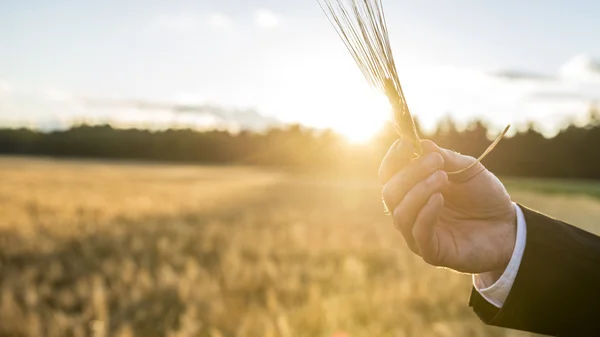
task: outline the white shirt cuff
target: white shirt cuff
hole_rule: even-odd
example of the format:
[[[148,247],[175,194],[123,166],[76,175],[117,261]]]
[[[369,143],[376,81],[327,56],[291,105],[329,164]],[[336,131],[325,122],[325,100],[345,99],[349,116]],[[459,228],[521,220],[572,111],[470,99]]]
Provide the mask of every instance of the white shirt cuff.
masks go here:
[[[513,203],[517,214],[517,230],[515,247],[509,263],[501,277],[492,285],[486,285],[479,273],[473,275],[473,284],[475,288],[483,298],[496,307],[501,309],[509,294],[519,269],[525,248],[527,231],[525,218],[523,213],[519,206]]]

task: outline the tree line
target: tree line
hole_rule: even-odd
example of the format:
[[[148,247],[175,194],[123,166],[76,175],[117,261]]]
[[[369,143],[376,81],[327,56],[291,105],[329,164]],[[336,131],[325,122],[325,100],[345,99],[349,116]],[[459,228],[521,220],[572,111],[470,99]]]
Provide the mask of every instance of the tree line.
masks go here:
[[[274,128],[261,133],[245,131],[235,134],[224,131],[212,131],[176,130],[152,131],[141,129],[120,129],[105,125],[99,126],[81,125],[62,131],[44,132],[28,129],[0,129],[0,154],[87,158],[104,158],[195,163],[260,165],[281,167],[305,172],[324,171],[339,173],[376,174],[379,163],[388,148],[397,138],[390,128],[382,131],[371,143],[362,145],[350,144],[342,137],[330,130],[320,131],[295,125],[282,128]],[[600,179],[600,123],[598,118],[590,118],[589,124],[581,127],[571,125],[551,138],[547,138],[532,128],[501,141],[494,151],[484,161],[485,165],[497,174],[512,176]],[[458,130],[451,119],[441,121],[434,133],[423,135],[442,146],[466,154],[477,156],[483,152],[491,142],[488,136],[488,129],[482,122],[473,122],[464,130]]]

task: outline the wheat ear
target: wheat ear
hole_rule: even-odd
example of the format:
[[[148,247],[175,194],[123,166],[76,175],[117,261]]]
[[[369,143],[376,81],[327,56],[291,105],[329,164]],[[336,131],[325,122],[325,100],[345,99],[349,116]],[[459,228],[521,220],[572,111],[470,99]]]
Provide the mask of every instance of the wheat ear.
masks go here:
[[[386,95],[392,107],[395,130],[399,136],[409,139],[414,145],[417,156],[422,154],[421,142],[412,116],[409,110],[403,90],[399,80],[389,40],[386,21],[381,0],[317,0],[329,20],[353,57],[364,76],[371,85]],[[507,127],[475,162],[467,168],[448,174],[458,174],[474,166],[484,158],[498,143],[504,137],[510,126]]]

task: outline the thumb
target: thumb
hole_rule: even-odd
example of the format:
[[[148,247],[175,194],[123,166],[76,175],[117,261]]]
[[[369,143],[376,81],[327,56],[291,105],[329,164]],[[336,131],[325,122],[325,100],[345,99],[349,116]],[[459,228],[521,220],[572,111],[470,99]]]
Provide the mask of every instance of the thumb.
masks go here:
[[[444,162],[444,171],[449,173],[461,171],[473,164],[476,160],[474,157],[460,154],[460,153],[440,147],[432,141],[428,140],[422,140],[423,153],[436,152],[443,156]],[[479,161],[477,164],[465,171],[454,174],[449,174],[450,181],[459,182],[465,182],[484,170],[486,169]]]

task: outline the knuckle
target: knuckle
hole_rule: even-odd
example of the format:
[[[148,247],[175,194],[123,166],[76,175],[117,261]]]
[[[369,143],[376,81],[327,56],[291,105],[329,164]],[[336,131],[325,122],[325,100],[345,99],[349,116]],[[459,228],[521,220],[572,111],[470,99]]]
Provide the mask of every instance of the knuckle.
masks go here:
[[[397,158],[408,158],[413,154],[415,150],[414,146],[411,141],[410,141],[406,139],[399,139],[395,144],[392,151],[393,152],[393,156]]]
[[[432,191],[438,188],[442,185],[447,181],[447,174],[443,171],[439,170],[435,172],[423,182],[419,188],[421,193],[427,193]]]
[[[393,214],[394,219],[398,221],[402,219],[402,216],[404,212],[402,209],[403,208],[399,206],[394,209]]]
[[[434,166],[439,169],[443,167],[444,163],[444,160],[441,154],[437,153],[438,152],[434,152],[432,153],[434,164]]]
[[[394,143],[394,150],[401,153],[409,149],[410,143],[407,139],[401,138]]]
[[[390,202],[393,196],[393,185],[392,185],[389,183],[388,183],[384,185],[382,189],[382,196],[385,202],[388,203]]]
[[[402,138],[398,138],[390,147],[391,150],[395,150],[403,143],[403,139]]]
[[[394,209],[394,211],[393,216],[395,225],[398,229],[402,229],[407,227],[407,220],[406,213],[403,206],[399,206]]]
[[[404,212],[403,211],[401,207],[396,207],[393,211],[393,217],[395,226],[399,229],[402,227],[403,215]]]
[[[405,203],[407,208],[410,209],[415,206],[415,201],[419,200],[420,197],[426,192],[425,183],[423,182],[419,182],[404,196],[403,200]]]
[[[378,177],[382,183],[385,183],[384,178],[385,180],[385,174],[386,170],[384,166],[385,164],[385,162],[382,162],[382,163],[378,170]]]
[[[424,180],[418,183],[413,189],[414,193],[416,197],[421,197],[430,190],[431,190],[432,187],[436,185],[435,177],[435,173],[428,177]]]
[[[421,194],[426,192],[437,186],[439,182],[439,179],[440,171],[436,171],[426,179],[419,184],[417,189]]]
[[[434,170],[438,170],[442,168],[444,164],[444,160],[442,156],[438,153],[436,152],[435,152],[425,155],[420,162],[419,168],[418,169],[423,171],[421,172],[430,172]]]

